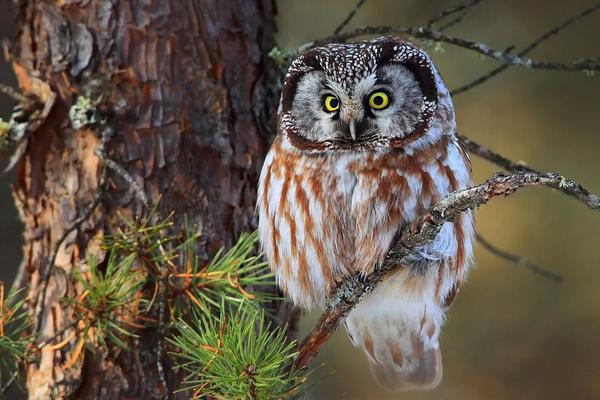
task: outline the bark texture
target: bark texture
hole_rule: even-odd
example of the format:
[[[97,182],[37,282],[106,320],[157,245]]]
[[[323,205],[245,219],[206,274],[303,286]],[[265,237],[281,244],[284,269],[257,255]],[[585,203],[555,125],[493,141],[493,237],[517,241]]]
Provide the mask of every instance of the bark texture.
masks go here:
[[[85,252],[102,253],[93,239],[114,231],[123,217],[138,215],[144,211],[125,179],[109,172],[106,194],[89,219],[69,235],[59,249],[43,303],[36,305],[53,248],[68,227],[82,215],[98,190],[102,161],[94,153],[100,142],[100,132],[92,126],[76,129],[67,114],[79,95],[97,101],[97,111],[115,131],[106,151],[135,178],[151,201],[158,204],[162,216],[174,209],[177,223],[174,229],[181,228],[184,214],[203,229],[198,251],[206,260],[222,246],[228,246],[242,232],[254,229],[255,192],[259,170],[271,137],[268,126],[275,96],[270,91],[270,65],[266,55],[274,44],[273,0],[29,0],[18,3],[20,28],[12,58],[22,91],[36,96],[47,106],[41,125],[30,134],[14,188],[14,196],[24,222],[24,280],[28,285],[31,309],[43,309],[40,341],[53,336],[73,319],[72,310],[59,299],[79,295],[71,272],[81,266]],[[76,344],[76,339],[58,351],[43,351],[37,361],[28,366],[27,388],[31,399],[65,398],[118,399],[141,399],[164,398],[167,391],[158,376],[156,350],[159,337],[155,329],[146,329],[128,352],[112,350],[105,354],[89,348],[73,366],[64,367]],[[176,390],[178,378],[170,372],[166,360],[168,391]]]

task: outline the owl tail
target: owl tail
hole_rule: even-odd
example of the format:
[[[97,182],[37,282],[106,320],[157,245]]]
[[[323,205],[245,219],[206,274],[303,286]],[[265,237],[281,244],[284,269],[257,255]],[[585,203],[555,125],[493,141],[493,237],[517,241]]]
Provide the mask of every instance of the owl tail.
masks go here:
[[[398,347],[399,343],[395,343],[391,340],[387,345],[386,353],[381,360],[369,360],[370,369],[374,377],[378,384],[390,391],[430,390],[435,388],[441,381],[443,373],[441,354],[439,347],[427,349],[424,349],[422,343],[415,343],[412,347],[404,349],[404,352],[399,352]]]
[[[383,283],[381,288],[367,295],[348,316],[345,323],[347,332],[353,344],[364,351],[369,361],[372,374],[379,384],[390,391],[429,390],[434,388],[440,383],[443,373],[441,353],[439,347],[438,338],[443,319],[443,309],[434,300],[434,293],[428,288],[429,282],[411,283],[398,277]]]

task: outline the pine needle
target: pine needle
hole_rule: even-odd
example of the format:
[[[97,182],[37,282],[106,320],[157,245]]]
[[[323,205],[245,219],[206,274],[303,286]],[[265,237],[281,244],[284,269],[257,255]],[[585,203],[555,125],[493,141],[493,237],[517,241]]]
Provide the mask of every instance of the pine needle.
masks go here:
[[[198,311],[193,314],[191,322],[187,322],[182,319],[178,320],[175,325],[177,333],[167,340],[180,351],[172,354],[176,361],[176,368],[187,371],[182,390],[192,390],[195,398],[209,396],[218,399],[300,399],[303,393],[303,384],[306,379],[307,371],[293,369],[293,363],[296,355],[294,342],[286,340],[285,328],[275,327],[266,321],[264,311],[247,302],[239,304],[228,304],[223,301],[219,306],[218,315],[206,312]]]

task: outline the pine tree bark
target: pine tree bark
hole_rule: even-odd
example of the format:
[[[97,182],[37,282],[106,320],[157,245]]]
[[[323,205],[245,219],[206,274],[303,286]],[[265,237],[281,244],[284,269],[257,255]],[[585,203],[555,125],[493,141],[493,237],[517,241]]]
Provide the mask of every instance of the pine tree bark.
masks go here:
[[[26,0],[20,2],[18,41],[13,51],[13,61],[22,91],[39,99],[47,107],[40,125],[30,134],[19,168],[13,193],[25,225],[23,274],[31,310],[42,309],[39,341],[52,337],[74,318],[71,309],[61,299],[80,295],[72,274],[88,252],[103,255],[94,239],[113,232],[122,220],[146,212],[126,180],[109,172],[106,192],[90,217],[73,231],[59,247],[54,267],[49,265],[53,248],[67,229],[84,213],[98,191],[102,161],[95,153],[102,133],[92,124],[76,130],[69,118],[69,111],[80,95],[95,100],[95,111],[115,133],[107,148],[107,153],[130,173],[162,215],[175,210],[176,229],[182,227],[184,214],[203,229],[198,251],[207,260],[222,246],[228,247],[241,232],[253,230],[256,186],[259,170],[272,134],[269,128],[274,99],[271,66],[266,55],[274,44],[274,5],[272,0]],[[167,389],[159,377],[156,355],[160,336],[155,329],[146,329],[127,351],[98,352],[88,347],[74,366],[64,367],[76,344],[76,339],[60,350],[42,352],[28,367],[27,388],[30,399],[68,398],[87,399],[159,399],[176,389],[179,378],[171,372],[166,359]],[[51,268],[45,297],[37,305],[47,268]],[[181,393],[170,398],[187,398],[189,394]]]

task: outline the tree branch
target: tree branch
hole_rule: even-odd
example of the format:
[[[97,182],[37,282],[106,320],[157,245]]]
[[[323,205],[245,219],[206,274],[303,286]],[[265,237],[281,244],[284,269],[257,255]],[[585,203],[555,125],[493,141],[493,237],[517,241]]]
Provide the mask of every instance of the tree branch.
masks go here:
[[[461,21],[473,8],[485,0],[470,0],[458,6],[448,8],[444,10],[437,15],[431,18],[427,23],[426,28],[429,29],[433,28],[434,25],[447,17],[458,12],[462,12],[460,16],[455,19],[442,27],[438,30],[442,31],[448,28]]]
[[[597,58],[580,59],[569,64],[556,62],[544,62],[538,61],[518,55],[513,55],[508,51],[502,51],[496,50],[482,43],[447,35],[440,30],[433,30],[430,26],[433,19],[429,22],[427,26],[411,27],[373,26],[362,27],[342,34],[336,29],[336,33],[328,37],[307,43],[299,48],[299,52],[321,45],[333,42],[343,42],[363,35],[386,35],[390,34],[409,35],[419,39],[424,39],[451,44],[499,61],[509,66],[514,65],[532,69],[558,70],[565,71],[600,71],[600,63]],[[547,32],[527,47],[534,48],[551,36],[559,32],[567,26],[579,20],[597,9],[598,4],[575,16]],[[471,7],[475,4],[468,3]]]
[[[468,148],[469,152],[487,160],[511,172],[529,172],[541,174],[541,172],[524,164],[515,162],[472,140],[464,136],[460,135],[460,137]],[[600,198],[590,192],[578,183],[570,179],[566,179],[556,184],[549,185],[565,194],[582,202],[592,209],[598,209],[600,206]]]
[[[575,182],[555,173],[542,173],[527,171],[520,171],[510,175],[499,173],[484,183],[458,192],[453,192],[434,206],[426,213],[404,228],[400,238],[391,248],[382,264],[372,273],[365,277],[355,274],[340,285],[328,301],[327,309],[300,347],[296,363],[298,367],[305,367],[337,328],[341,319],[345,317],[366,293],[373,291],[384,275],[404,265],[412,254],[413,249],[433,241],[444,223],[452,221],[459,214],[476,208],[499,196],[507,196],[524,187],[537,186],[547,186],[563,189],[595,211],[600,211],[600,199]]]
[[[513,55],[505,51],[496,50],[490,47],[485,44],[448,35],[438,31],[429,29],[426,27],[401,27],[379,26],[367,26],[312,42],[301,47],[302,50],[324,44],[336,41],[341,42],[364,35],[377,35],[400,34],[409,35],[419,39],[426,39],[453,45],[478,53],[489,58],[497,60],[509,65],[514,65],[532,69],[536,69],[570,71],[600,71],[600,62],[595,58],[581,59],[568,64],[556,62],[543,62]]]
[[[16,89],[8,85],[7,85],[0,83],[0,93],[4,94],[9,97],[20,103],[27,104],[31,103],[33,99],[31,99],[17,91]]]
[[[0,388],[0,396],[3,396],[10,388],[16,381],[19,373],[19,369],[17,368],[10,376],[9,380]]]
[[[518,54],[519,58],[528,54],[542,43],[571,25],[596,11],[600,8],[600,3],[598,3],[563,21],[563,22],[547,31],[534,41],[527,46],[520,52]],[[465,92],[481,84],[507,70],[512,65],[508,64],[505,64],[492,70],[486,74],[458,88],[451,91],[451,95],[454,96]]]
[[[363,6],[366,1],[367,0],[358,0],[357,4],[355,6],[349,13],[339,26],[335,29],[334,34],[334,35],[338,35],[347,25],[354,17],[359,9]]]
[[[563,281],[563,277],[559,274],[552,272],[535,264],[524,257],[510,253],[497,247],[480,234],[476,232],[476,240],[490,253],[499,258],[510,262],[515,265],[523,267],[536,274],[555,282],[560,283]]]

